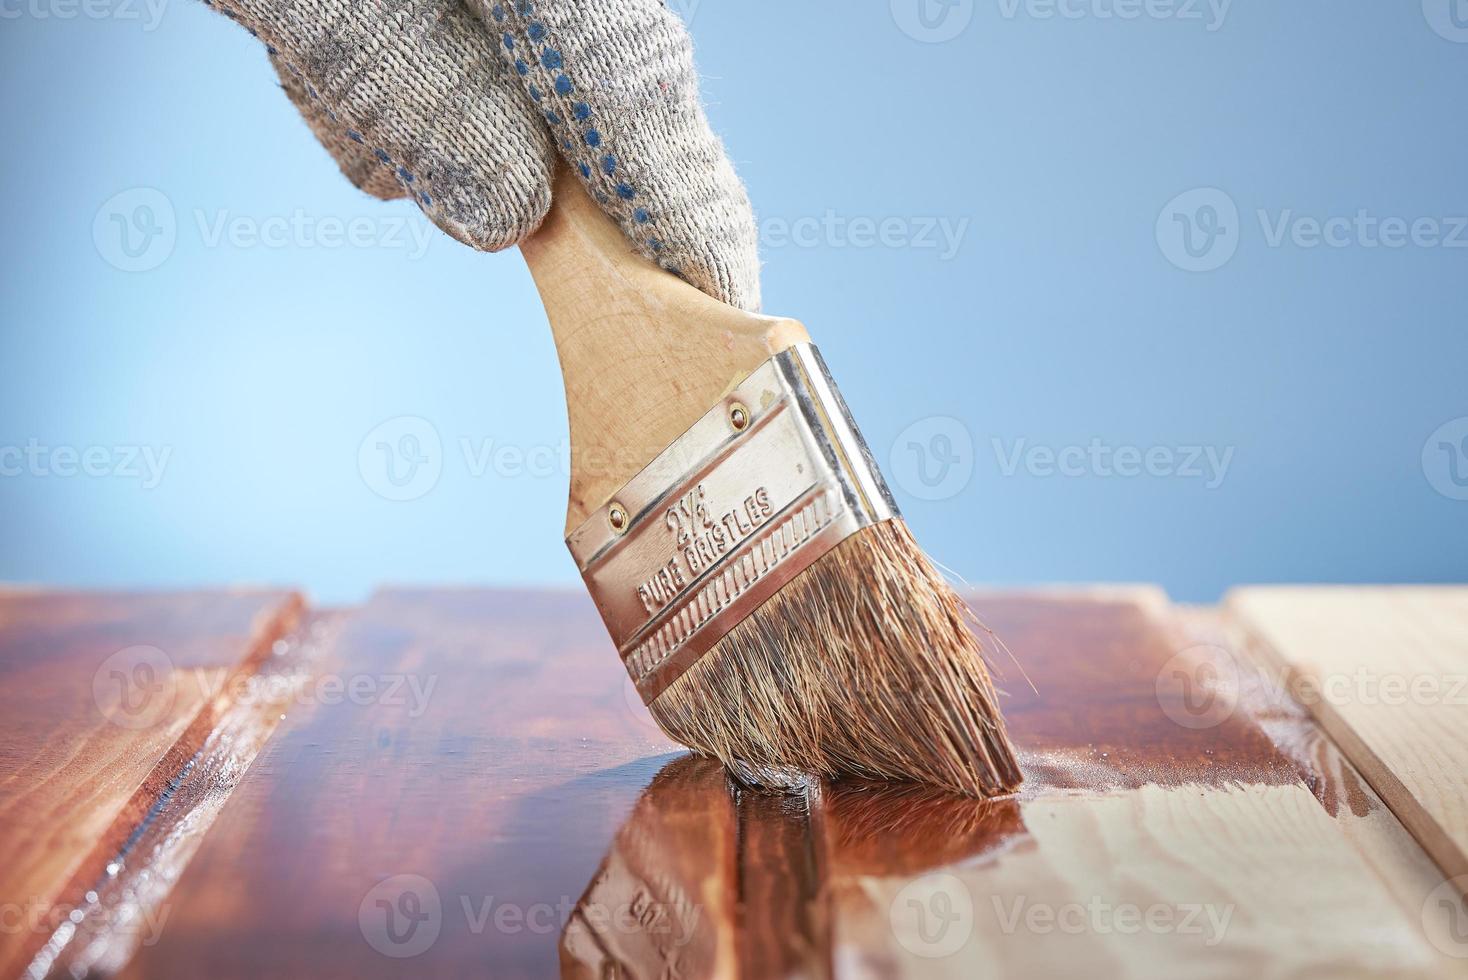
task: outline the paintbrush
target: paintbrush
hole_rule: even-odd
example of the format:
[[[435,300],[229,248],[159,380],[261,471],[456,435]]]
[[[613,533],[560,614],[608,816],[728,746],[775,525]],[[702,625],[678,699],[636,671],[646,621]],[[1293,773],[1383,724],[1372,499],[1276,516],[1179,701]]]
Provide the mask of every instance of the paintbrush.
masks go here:
[[[644,703],[666,734],[697,752],[717,758],[748,784],[782,786],[846,774],[919,781],[982,797],[1012,791],[1021,780],[968,609],[917,546],[805,328],[794,320],[754,315],[723,305],[642,257],[563,168],[546,222],[522,247],[551,322],[565,383],[572,445],[566,542]]]

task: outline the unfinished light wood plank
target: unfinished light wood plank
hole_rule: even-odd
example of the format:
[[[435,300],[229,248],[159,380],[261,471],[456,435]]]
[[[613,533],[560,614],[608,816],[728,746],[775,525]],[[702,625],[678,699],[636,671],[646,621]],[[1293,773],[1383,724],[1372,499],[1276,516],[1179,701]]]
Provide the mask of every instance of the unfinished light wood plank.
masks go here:
[[[985,803],[932,801],[919,812],[908,803],[884,808],[880,798],[852,803],[853,787],[830,788],[825,816],[836,969],[841,976],[967,977],[1060,975],[1083,964],[1086,976],[1446,976],[1452,963],[1426,939],[1421,921],[1393,896],[1312,789],[1323,776],[1279,746],[1282,733],[1261,723],[1268,706],[1248,684],[1216,685],[1220,651],[1172,627],[1145,592],[1137,601],[975,601],[978,611],[1013,650],[1038,692],[1010,682],[1006,714],[1029,781],[1017,799]],[[946,840],[944,849],[908,845],[924,838]]]
[[[1285,682],[1315,715],[1450,879],[1468,888],[1468,838],[1468,587],[1270,587],[1241,589],[1230,594],[1227,607],[1260,636],[1285,672]]]
[[[1468,958],[1468,939],[1456,917],[1464,912],[1460,904],[1437,901],[1443,897],[1444,873],[1303,705],[1293,697],[1272,653],[1228,611],[1214,607],[1183,607],[1174,609],[1174,617],[1196,643],[1221,648],[1239,664],[1251,681],[1247,699],[1251,714],[1285,753],[1298,762],[1313,793],[1353,847],[1397,901],[1409,920],[1421,918],[1425,933],[1449,959]]]
[[[229,678],[269,648],[300,613],[300,599],[284,592],[194,593],[141,595],[51,593],[11,590],[0,592],[0,900],[8,916],[0,935],[0,976],[15,975],[71,912],[208,733]]]

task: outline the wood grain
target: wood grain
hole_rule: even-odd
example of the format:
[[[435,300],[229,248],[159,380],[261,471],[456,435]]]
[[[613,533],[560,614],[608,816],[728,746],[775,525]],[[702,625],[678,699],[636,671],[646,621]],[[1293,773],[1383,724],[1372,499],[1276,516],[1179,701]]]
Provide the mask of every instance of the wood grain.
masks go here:
[[[1285,753],[1298,762],[1307,785],[1342,833],[1396,901],[1410,922],[1419,918],[1428,937],[1449,960],[1468,955],[1468,935],[1464,935],[1458,917],[1468,909],[1440,901],[1444,880],[1442,871],[1333,740],[1282,682],[1272,655],[1254,633],[1226,611],[1218,608],[1174,607],[1173,615],[1193,642],[1224,649],[1240,663],[1251,668],[1255,682],[1248,697],[1251,714]],[[1452,975],[1451,962],[1443,962],[1444,972]]]
[[[963,800],[911,786],[846,783],[778,797],[732,789],[716,765],[673,752],[638,707],[588,600],[579,594],[386,592],[350,620],[321,669],[344,680],[409,675],[434,692],[422,705],[343,701],[294,707],[231,798],[171,896],[162,940],[137,952],[127,976],[650,976],[1031,976],[1084,968],[1094,976],[1440,976],[1452,965],[1428,940],[1412,900],[1413,877],[1381,869],[1397,847],[1410,867],[1414,845],[1347,765],[1334,765],[1309,716],[1257,683],[1242,652],[1180,628],[1155,590],[1092,595],[980,596],[975,605],[1023,664],[1038,691],[1010,676],[1007,714],[1029,778],[1022,796],[994,801]],[[1239,673],[1230,685],[1217,681],[1230,662]]]
[[[720,303],[639,255],[626,237],[591,199],[569,169],[562,166],[554,187],[554,203],[541,229],[521,246],[544,303],[556,341],[566,390],[572,454],[567,533],[574,529],[753,370],[771,356],[809,338],[800,322],[749,314]]]
[[[1284,673],[1283,682],[1301,698],[1449,878],[1459,878],[1459,888],[1468,889],[1468,847],[1468,588],[1440,587],[1355,588],[1347,587],[1274,587],[1236,590],[1228,597],[1227,607],[1260,636]]]
[[[335,691],[357,688],[368,696],[321,697],[293,707],[230,799],[173,892],[161,941],[138,951],[127,976],[424,977],[545,977],[557,973],[559,933],[642,789],[675,752],[638,704],[592,605],[582,594],[467,592],[384,592],[351,618],[320,666]]]
[[[1156,593],[1140,592],[1130,602],[1114,595],[1089,603],[1050,599],[978,601],[979,612],[1014,651],[1039,692],[1011,683],[1006,713],[1028,780],[1019,798],[985,804],[933,801],[923,810],[847,806],[836,788],[826,814],[835,958],[838,974],[938,977],[1059,975],[1083,963],[1087,976],[1233,977],[1238,976],[1447,976],[1450,961],[1428,942],[1417,912],[1394,897],[1339,820],[1315,793],[1322,782],[1334,777],[1287,747],[1302,741],[1310,720],[1263,695],[1243,662],[1236,682],[1221,684],[1233,652],[1199,640],[1174,624]],[[947,840],[945,848],[905,847],[906,840]],[[1351,794],[1337,788],[1320,795],[1340,799]],[[919,825],[896,832],[904,819]]]
[[[6,916],[0,935],[0,977],[15,974],[65,919],[206,737],[230,681],[292,624],[301,610],[298,596],[282,592],[198,593],[144,595],[54,594],[11,590],[0,592],[0,904]]]

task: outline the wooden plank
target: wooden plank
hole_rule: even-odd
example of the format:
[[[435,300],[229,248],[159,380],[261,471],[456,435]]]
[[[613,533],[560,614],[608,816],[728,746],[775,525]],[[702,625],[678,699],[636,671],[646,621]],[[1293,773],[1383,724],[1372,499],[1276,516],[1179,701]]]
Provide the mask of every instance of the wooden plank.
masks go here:
[[[638,704],[592,605],[581,594],[466,592],[384,592],[351,618],[321,662],[317,690],[340,692],[295,705],[241,782],[167,901],[167,925],[158,943],[140,949],[125,975],[156,976],[417,977],[545,977],[557,973],[561,929],[643,789],[675,751]],[[623,904],[606,910],[610,922],[638,913]]]
[[[206,737],[229,677],[263,654],[300,613],[300,598],[284,592],[191,593],[142,595],[70,594],[0,590],[0,905],[7,916],[0,933],[0,976],[17,974],[57,927],[64,924],[137,825]]]
[[[1442,871],[1305,707],[1290,694],[1269,652],[1255,634],[1221,608],[1181,608],[1173,612],[1193,642],[1225,650],[1254,677],[1250,701],[1252,717],[1269,733],[1281,750],[1298,762],[1308,786],[1339,829],[1396,900],[1410,921],[1420,916],[1426,935],[1450,959],[1468,955],[1468,944],[1452,937],[1464,935],[1457,920],[1459,906],[1437,901],[1444,882]]]
[[[167,923],[167,895],[207,834],[225,802],[288,710],[299,702],[315,696],[316,663],[331,643],[342,619],[340,612],[310,611],[295,630],[271,644],[271,655],[261,659],[235,689],[201,748],[169,785],[109,866],[107,877],[86,893],[71,920],[55,932],[31,962],[27,977],[102,977],[112,975],[125,965],[138,946],[151,944]]]
[[[673,752],[636,706],[594,611],[584,597],[492,592],[382,594],[346,624],[340,641],[320,662],[324,677],[382,692],[389,677],[415,678],[428,698],[319,700],[294,707],[238,787],[171,895],[162,939],[139,950],[125,975],[426,976],[905,976],[1046,975],[1082,964],[1095,976],[1442,975],[1444,958],[1342,822],[1374,801],[1308,751],[1314,724],[1248,683],[1217,684],[1220,650],[1174,627],[1160,593],[1112,591],[1085,596],[986,597],[977,605],[1035,681],[1036,693],[1008,669],[1008,714],[1031,781],[1019,797],[989,802],[958,799],[915,787],[848,783],[785,798],[732,791],[717,766]]]
[[[1236,590],[1228,596],[1227,607],[1260,636],[1283,672],[1283,681],[1309,708],[1450,879],[1468,895],[1468,587],[1269,587]]]

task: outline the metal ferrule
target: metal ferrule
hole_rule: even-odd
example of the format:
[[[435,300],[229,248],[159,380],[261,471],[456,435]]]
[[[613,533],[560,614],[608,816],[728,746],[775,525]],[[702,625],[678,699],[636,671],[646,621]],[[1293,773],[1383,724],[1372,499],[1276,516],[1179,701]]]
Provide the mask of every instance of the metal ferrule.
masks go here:
[[[717,642],[783,586],[849,536],[870,525],[898,516],[898,509],[815,346],[799,343],[762,364],[571,534],[566,542],[644,703],[651,703]]]

